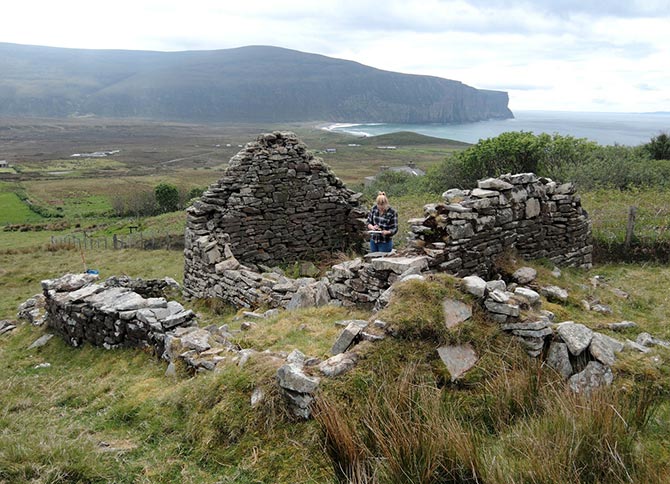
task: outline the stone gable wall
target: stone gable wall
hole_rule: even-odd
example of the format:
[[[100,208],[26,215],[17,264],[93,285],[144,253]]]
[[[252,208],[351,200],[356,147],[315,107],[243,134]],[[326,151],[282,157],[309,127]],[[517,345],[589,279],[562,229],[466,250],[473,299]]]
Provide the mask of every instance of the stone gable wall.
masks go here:
[[[226,243],[233,255],[243,263],[273,265],[299,260],[316,258],[323,253],[361,245],[364,213],[358,201],[359,195],[346,188],[343,183],[322,160],[313,156],[293,132],[275,132],[260,136],[232,158],[222,178],[211,186],[187,211],[187,226],[185,236],[185,265],[184,284],[186,292],[199,297],[216,296],[214,285],[208,282],[213,275],[221,274],[224,269],[216,266],[230,257],[223,253]]]

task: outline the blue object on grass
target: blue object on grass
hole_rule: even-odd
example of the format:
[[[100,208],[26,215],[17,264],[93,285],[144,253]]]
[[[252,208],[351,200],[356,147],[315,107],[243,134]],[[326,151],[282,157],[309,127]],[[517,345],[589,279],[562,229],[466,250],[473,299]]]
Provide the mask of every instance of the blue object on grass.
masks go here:
[[[89,269],[85,271],[88,274],[99,275],[99,271],[95,269]]]

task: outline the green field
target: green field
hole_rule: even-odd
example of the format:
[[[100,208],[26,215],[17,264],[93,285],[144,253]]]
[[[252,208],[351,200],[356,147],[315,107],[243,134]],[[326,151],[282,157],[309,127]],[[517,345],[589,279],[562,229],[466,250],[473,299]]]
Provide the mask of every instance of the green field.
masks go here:
[[[29,209],[27,205],[11,190],[9,184],[4,183],[0,183],[0,226],[8,224],[21,224],[41,221],[42,217]]]

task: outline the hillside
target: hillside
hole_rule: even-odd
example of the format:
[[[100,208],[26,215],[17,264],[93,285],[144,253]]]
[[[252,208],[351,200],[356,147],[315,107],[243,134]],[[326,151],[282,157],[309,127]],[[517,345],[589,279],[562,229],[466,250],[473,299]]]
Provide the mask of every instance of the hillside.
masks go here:
[[[82,115],[218,122],[276,122],[299,121],[423,123],[468,122],[494,118],[510,118],[507,92],[479,90],[459,82],[435,77],[403,74],[376,69],[354,62],[270,46],[254,46],[212,51],[161,52],[67,49],[0,43],[0,116],[41,116],[60,117]]]
[[[400,131],[386,134],[361,138],[358,142],[362,145],[377,146],[400,145],[406,146],[427,145],[447,145],[457,147],[466,147],[471,145],[468,143],[450,139],[438,138],[407,131]]]

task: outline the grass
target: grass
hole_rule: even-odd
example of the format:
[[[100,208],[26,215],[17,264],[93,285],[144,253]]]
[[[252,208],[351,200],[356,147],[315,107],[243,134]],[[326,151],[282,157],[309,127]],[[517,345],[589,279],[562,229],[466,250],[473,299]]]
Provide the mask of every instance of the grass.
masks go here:
[[[452,286],[448,280],[407,284],[392,301],[391,306],[379,315],[401,332],[401,325],[414,324],[413,339],[404,343],[397,339],[383,343],[375,355],[364,360],[356,371],[367,371],[367,392],[358,391],[355,405],[331,387],[323,391],[317,414],[332,467],[339,482],[372,483],[521,483],[588,482],[614,483],[637,482],[666,483],[669,430],[666,416],[669,409],[665,359],[668,351],[658,350],[657,365],[648,365],[653,359],[622,353],[614,386],[587,397],[571,394],[557,375],[539,365],[480,315],[475,314],[472,322],[448,337],[455,342],[471,341],[481,359],[461,382],[451,383],[443,377],[435,355],[435,344],[423,344],[435,340],[435,331],[425,332],[426,323],[435,324],[440,318],[425,307],[431,299],[440,300]],[[572,295],[566,306],[543,305],[561,314],[559,321],[569,318],[596,328],[602,320],[585,311],[571,300],[587,294],[604,298],[610,289],[605,287],[588,289],[588,273],[567,270],[557,282],[544,265],[535,263],[541,285],[551,282],[567,288]],[[634,286],[626,267],[609,266],[602,268],[611,287]],[[651,287],[652,281],[629,299],[620,303],[609,320],[617,320],[636,305],[635,300],[645,291],[662,294],[665,286]],[[639,268],[659,285],[664,277],[653,268]],[[658,330],[656,322],[638,318],[639,330]],[[667,309],[668,299],[657,303]],[[353,386],[356,377],[350,375],[348,383]]]
[[[350,319],[365,319],[369,318],[369,313],[362,311],[352,311],[348,309],[328,306],[323,308],[312,308],[289,312],[283,312],[278,315],[267,320],[257,321],[256,326],[247,332],[241,340],[241,345],[246,348],[253,348],[261,351],[268,349],[275,351],[290,351],[295,348],[310,356],[328,357],[330,348],[343,328],[334,324],[336,321]]]
[[[4,381],[0,400],[3,410],[0,414],[0,482],[114,482],[119,483],[216,482],[289,482],[293,477],[299,482],[323,482],[322,459],[318,459],[318,441],[304,437],[314,431],[312,424],[294,426],[278,416],[268,424],[265,419],[270,403],[256,412],[249,407],[249,395],[257,384],[262,385],[273,370],[269,367],[262,369],[260,360],[244,371],[233,367],[195,379],[171,380],[163,377],[164,365],[150,356],[137,351],[105,352],[91,346],[73,350],[56,338],[40,350],[25,350],[36,335],[31,328],[23,327],[0,349],[3,373],[11,372]],[[294,453],[297,444],[312,453],[298,458]],[[36,363],[49,361],[52,367],[34,370]],[[287,460],[293,462],[288,476]]]
[[[44,219],[41,216],[30,210],[26,204],[22,202],[14,192],[4,191],[0,193],[0,207],[3,207],[0,211],[0,225],[38,222]]]
[[[22,174],[38,173],[53,174],[66,177],[79,177],[97,173],[100,171],[112,172],[119,171],[125,171],[127,165],[112,158],[81,158],[59,159],[51,160],[44,162],[31,162],[22,164]]]
[[[628,474],[634,482],[660,483],[668,467],[670,434],[667,375],[664,349],[654,351],[663,361],[627,354],[620,358],[615,388],[591,401],[566,395],[553,373],[542,369],[480,312],[456,330],[440,330],[441,313],[432,309],[445,297],[462,297],[453,279],[442,276],[427,282],[411,281],[399,287],[389,307],[377,316],[395,327],[405,326],[403,338],[390,338],[365,350],[354,372],[321,382],[321,417],[313,422],[291,423],[273,380],[280,359],[260,353],[241,369],[231,363],[218,372],[191,379],[165,379],[165,365],[139,350],[106,351],[88,346],[73,350],[56,337],[40,350],[26,349],[45,330],[24,326],[0,338],[0,371],[4,378],[0,404],[0,482],[288,482],[476,482],[497,483],[520,482],[625,482]],[[610,320],[635,319],[642,329],[664,338],[670,302],[665,295],[668,273],[660,266],[608,265],[590,274],[566,269],[560,279],[553,278],[550,264],[534,263],[541,284],[556,284],[568,289],[571,298],[565,306],[544,304],[559,316],[595,327]],[[281,313],[240,334],[237,341],[242,347],[283,352],[299,349],[309,356],[325,357],[340,329],[333,323],[340,319],[371,317],[369,313],[326,307]],[[71,250],[49,251],[0,255],[0,283],[3,288],[0,317],[12,317],[18,303],[38,291],[40,279],[79,269],[80,253]],[[174,251],[102,251],[89,257],[104,276],[122,273],[146,278],[168,275],[181,280],[182,255]],[[451,383],[434,350],[440,342],[471,343],[481,357],[477,365],[459,382]],[[228,324],[233,330],[245,318],[233,320],[234,312],[217,313],[198,306],[201,324]],[[614,307],[612,317],[582,311],[581,298],[598,298]],[[268,398],[254,410],[249,405],[250,394],[260,386]],[[598,272],[610,286],[590,286],[589,277]],[[631,293],[630,299],[620,299],[611,292],[613,286]],[[51,362],[51,368],[35,369],[42,362]]]

